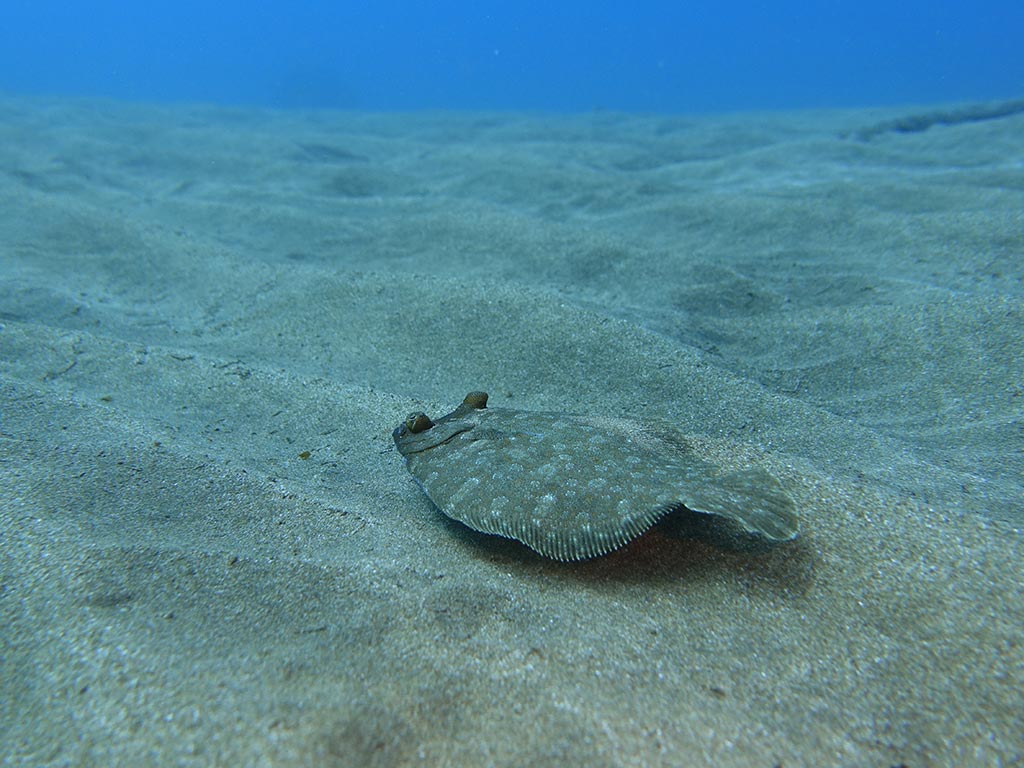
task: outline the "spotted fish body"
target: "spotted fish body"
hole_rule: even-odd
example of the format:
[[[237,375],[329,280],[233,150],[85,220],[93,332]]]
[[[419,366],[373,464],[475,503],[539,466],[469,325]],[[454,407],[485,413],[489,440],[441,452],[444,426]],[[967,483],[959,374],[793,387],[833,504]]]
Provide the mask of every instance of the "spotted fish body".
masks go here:
[[[478,531],[514,538],[547,557],[570,562],[605,555],[644,533],[661,519],[683,535],[699,536],[733,549],[754,549],[796,538],[798,527],[795,505],[772,476],[761,468],[730,473],[701,458],[677,435],[627,420],[487,407],[487,393],[474,392],[454,411],[433,422],[423,413],[414,413],[392,433],[396,444],[414,478],[442,512]]]

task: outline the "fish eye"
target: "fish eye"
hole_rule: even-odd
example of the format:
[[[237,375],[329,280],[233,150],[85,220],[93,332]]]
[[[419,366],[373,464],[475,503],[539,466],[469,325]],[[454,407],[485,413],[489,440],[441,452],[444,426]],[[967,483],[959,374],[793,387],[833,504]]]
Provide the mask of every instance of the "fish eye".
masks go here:
[[[469,392],[464,399],[463,404],[478,410],[486,408],[488,397],[487,392],[477,391]]]
[[[405,426],[408,431],[414,435],[427,430],[435,425],[426,414],[421,412],[417,412],[409,415],[405,421]]]

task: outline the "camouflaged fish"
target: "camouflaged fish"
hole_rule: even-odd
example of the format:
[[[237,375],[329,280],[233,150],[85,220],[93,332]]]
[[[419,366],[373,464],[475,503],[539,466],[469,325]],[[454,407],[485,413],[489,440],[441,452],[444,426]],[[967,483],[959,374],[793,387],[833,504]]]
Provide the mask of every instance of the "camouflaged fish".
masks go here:
[[[680,535],[702,537],[727,548],[751,550],[794,539],[799,531],[795,505],[774,477],[761,468],[729,472],[700,457],[678,434],[628,420],[487,407],[487,393],[471,391],[457,409],[433,422],[425,413],[415,412],[393,431],[394,441],[416,482],[445,514],[476,530],[518,540],[544,556],[567,562],[605,555],[637,537],[664,518],[666,528]]]

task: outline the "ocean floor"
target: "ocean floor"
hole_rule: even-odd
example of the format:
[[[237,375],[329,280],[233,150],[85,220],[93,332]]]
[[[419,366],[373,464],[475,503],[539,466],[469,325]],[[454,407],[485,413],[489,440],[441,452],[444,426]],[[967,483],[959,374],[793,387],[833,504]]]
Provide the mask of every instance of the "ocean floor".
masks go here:
[[[712,116],[304,113],[6,97],[0,100],[0,747],[4,765],[671,766],[976,766],[1024,764],[1024,344],[1024,115],[1012,112],[973,121],[915,121],[916,108]],[[544,560],[517,543],[472,532],[437,511],[407,472],[389,434],[410,411],[449,412],[469,390],[488,390],[493,405],[630,418],[669,425],[722,464],[760,463],[778,477],[801,510],[801,537],[766,554],[736,554],[653,531],[610,556],[574,565]]]

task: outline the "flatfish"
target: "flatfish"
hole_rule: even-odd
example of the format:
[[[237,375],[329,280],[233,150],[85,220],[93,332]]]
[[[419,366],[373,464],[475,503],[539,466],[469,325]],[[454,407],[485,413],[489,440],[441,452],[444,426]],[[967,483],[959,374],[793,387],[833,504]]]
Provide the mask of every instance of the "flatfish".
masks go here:
[[[421,411],[411,414],[393,432],[394,441],[414,479],[442,512],[475,530],[518,540],[545,557],[566,561],[590,559],[616,550],[664,519],[664,528],[678,535],[698,537],[730,549],[757,550],[796,538],[799,529],[795,505],[776,479],[761,467],[730,472],[699,456],[677,432],[625,419],[487,407],[488,394],[472,391],[454,411],[434,421]]]

